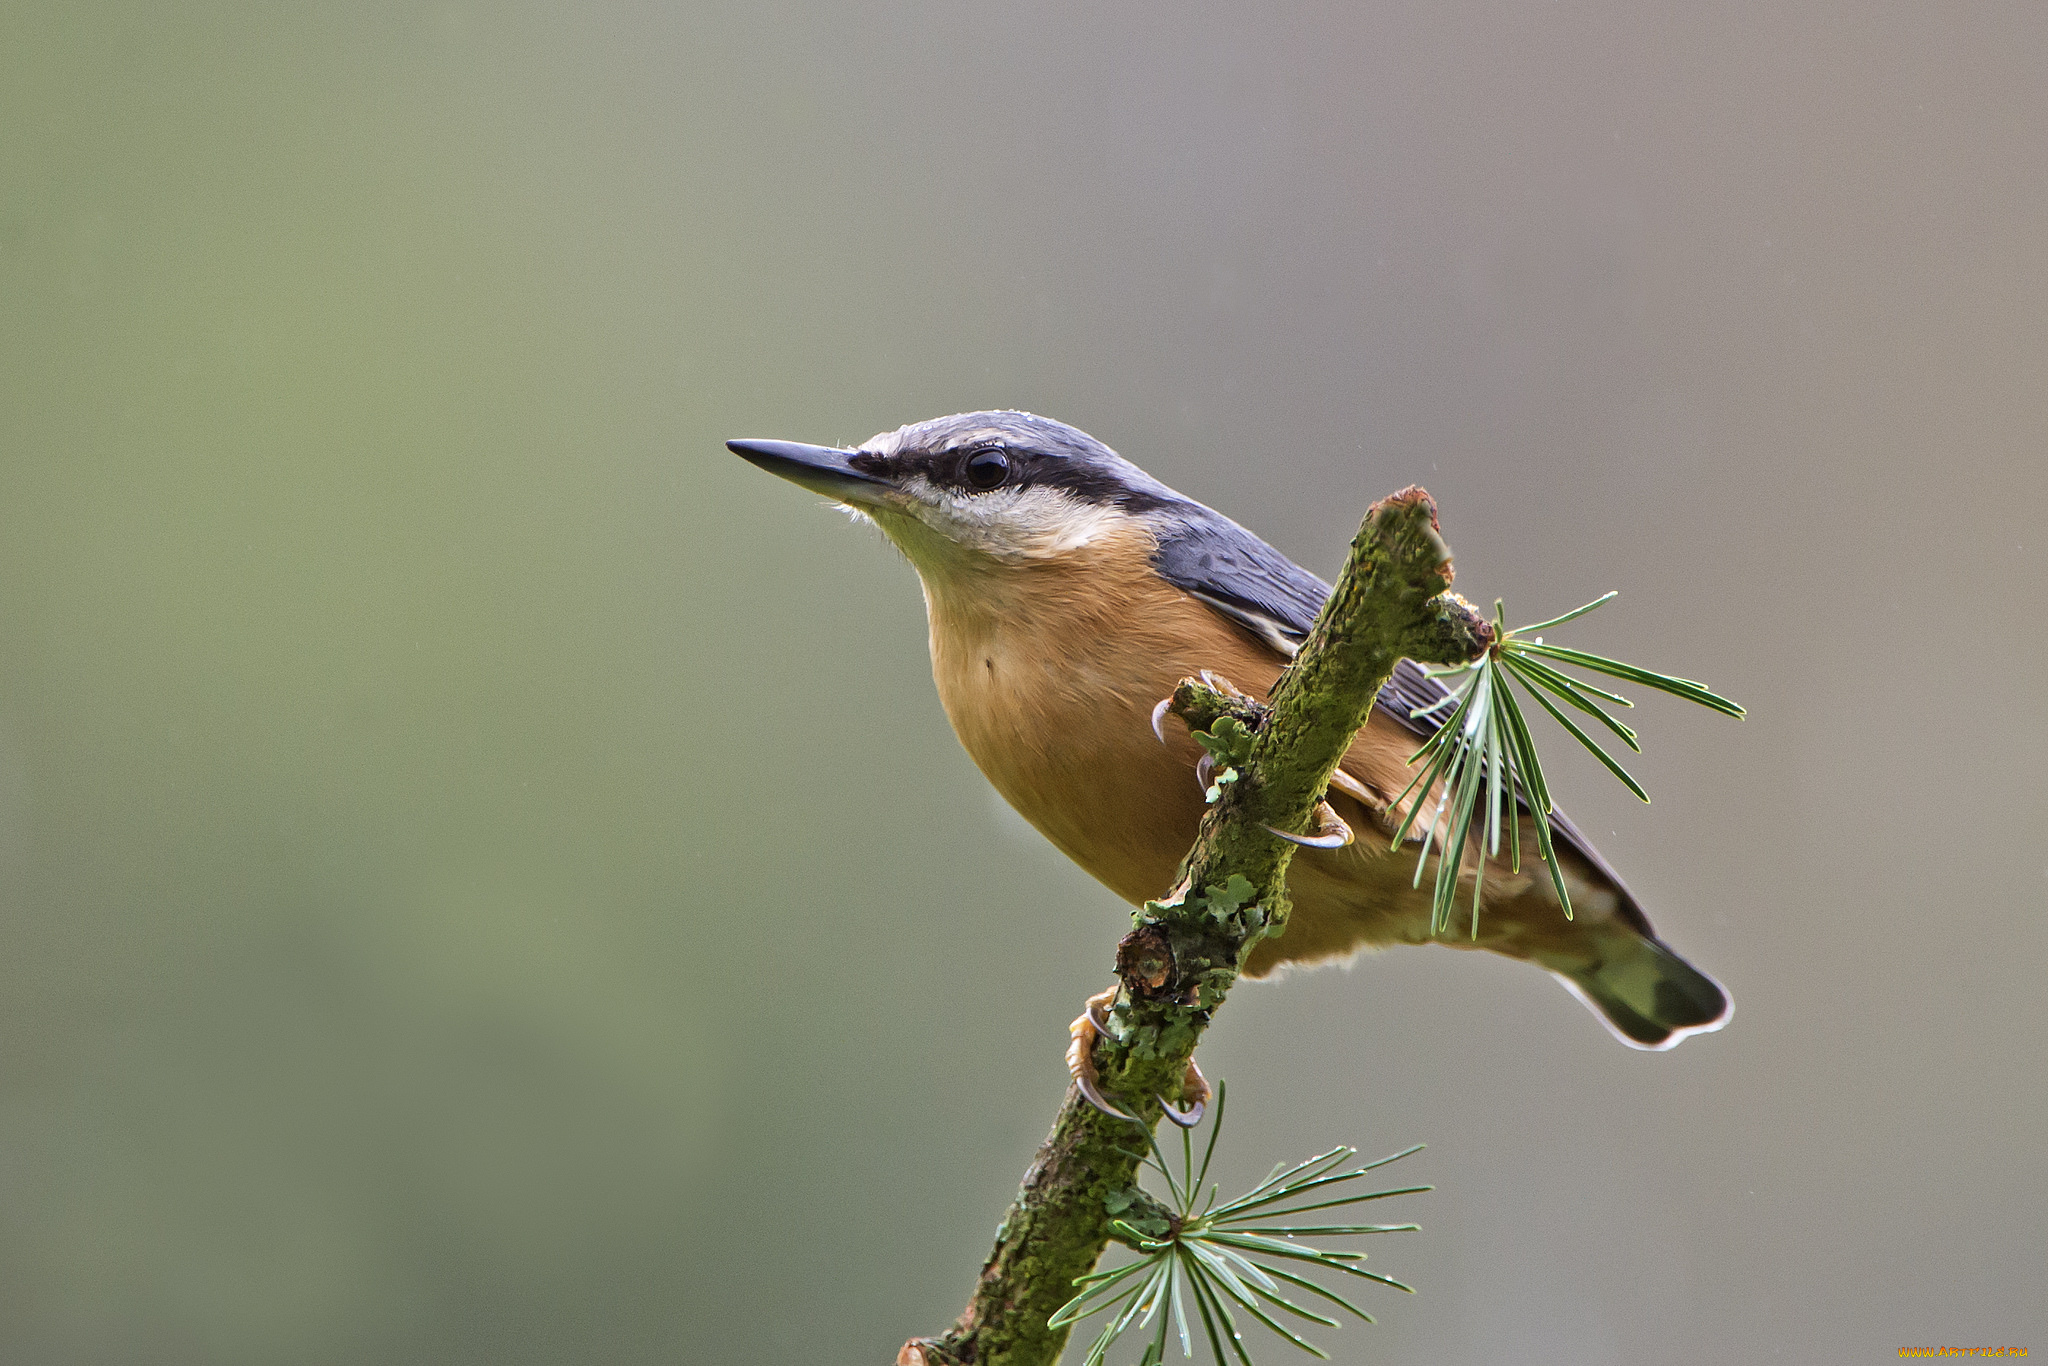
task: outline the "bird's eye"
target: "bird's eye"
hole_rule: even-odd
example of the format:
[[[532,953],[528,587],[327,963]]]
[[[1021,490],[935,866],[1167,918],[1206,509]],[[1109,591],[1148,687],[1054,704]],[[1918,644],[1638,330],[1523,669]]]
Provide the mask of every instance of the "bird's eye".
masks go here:
[[[1002,449],[989,448],[975,451],[968,455],[961,467],[963,481],[968,487],[977,491],[989,491],[999,486],[1009,477],[1010,463]]]

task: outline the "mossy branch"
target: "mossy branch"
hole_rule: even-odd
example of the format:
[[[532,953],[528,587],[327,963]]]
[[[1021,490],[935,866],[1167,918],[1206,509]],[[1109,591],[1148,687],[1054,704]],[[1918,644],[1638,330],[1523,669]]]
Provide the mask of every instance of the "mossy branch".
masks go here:
[[[1173,891],[1138,914],[1116,957],[1123,993],[1094,1057],[1103,1087],[1152,1126],[1161,1118],[1160,1094],[1177,1096],[1188,1060],[1259,938],[1284,933],[1289,907],[1284,880],[1294,846],[1268,830],[1312,831],[1330,778],[1400,657],[1451,665],[1479,658],[1494,642],[1492,625],[1449,589],[1453,569],[1427,492],[1414,486],[1371,506],[1334,588],[1306,641],[1263,705],[1211,679],[1183,679],[1168,708],[1228,753],[1236,780],[1220,785]],[[898,1366],[1051,1366],[1069,1335],[1047,1321],[1074,1294],[1074,1280],[1090,1272],[1112,1236],[1106,1198],[1130,1204],[1143,1142],[1128,1123],[1095,1109],[1070,1089],[1051,1133],[1028,1169],[963,1316],[942,1336],[910,1340],[899,1352]]]

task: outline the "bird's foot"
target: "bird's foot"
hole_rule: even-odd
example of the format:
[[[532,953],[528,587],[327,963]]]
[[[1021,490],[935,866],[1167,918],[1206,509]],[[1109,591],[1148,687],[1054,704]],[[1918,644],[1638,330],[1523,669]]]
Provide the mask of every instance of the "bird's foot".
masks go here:
[[[1263,827],[1271,834],[1300,846],[1319,849],[1334,849],[1350,845],[1355,838],[1352,830],[1327,801],[1318,802],[1315,812],[1319,827],[1318,832],[1312,836],[1299,835],[1268,825]]]
[[[1093,1057],[1096,1040],[1109,1034],[1107,1021],[1103,1013],[1113,1005],[1120,988],[1112,987],[1087,999],[1083,1012],[1069,1024],[1070,1044],[1066,1058],[1067,1069],[1080,1095],[1096,1108],[1114,1117],[1138,1123],[1144,1122],[1114,1105],[1102,1093]],[[1184,1128],[1200,1123],[1211,1090],[1198,1066],[1190,1058],[1182,1084],[1182,1096],[1189,1103],[1183,1109],[1161,1097],[1160,1102],[1167,1119]]]
[[[1163,1096],[1159,1098],[1166,1118],[1182,1128],[1192,1128],[1202,1121],[1211,1092],[1206,1079],[1192,1057],[1188,1061],[1182,1084],[1182,1096],[1188,1103],[1186,1108],[1177,1107]]]
[[[1107,1034],[1106,1021],[1098,1014],[1113,1004],[1120,988],[1114,986],[1089,998],[1085,1003],[1083,1012],[1069,1024],[1070,1042],[1066,1057],[1067,1069],[1079,1093],[1098,1110],[1117,1118],[1141,1122],[1107,1100],[1101,1092],[1093,1059],[1094,1046],[1098,1038]]]
[[[1262,715],[1269,710],[1266,705],[1243,693],[1230,680],[1207,669],[1202,669],[1198,680],[1182,679],[1183,684],[1196,680],[1211,692],[1220,694],[1237,706],[1226,708],[1222,714],[1241,708]],[[1179,690],[1158,700],[1150,714],[1150,722],[1153,733],[1162,745],[1169,743],[1164,726],[1164,719],[1171,709]],[[1197,723],[1183,716],[1183,720],[1193,729],[1197,728]],[[1256,718],[1246,717],[1248,724],[1256,725]]]

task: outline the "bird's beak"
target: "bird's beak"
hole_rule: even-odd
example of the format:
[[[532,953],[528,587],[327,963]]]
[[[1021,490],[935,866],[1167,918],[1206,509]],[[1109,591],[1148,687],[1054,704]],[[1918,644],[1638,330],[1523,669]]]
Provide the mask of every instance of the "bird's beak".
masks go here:
[[[760,468],[827,497],[859,505],[872,505],[880,501],[878,495],[891,486],[887,481],[853,468],[849,462],[855,451],[774,440],[730,440],[727,448]]]

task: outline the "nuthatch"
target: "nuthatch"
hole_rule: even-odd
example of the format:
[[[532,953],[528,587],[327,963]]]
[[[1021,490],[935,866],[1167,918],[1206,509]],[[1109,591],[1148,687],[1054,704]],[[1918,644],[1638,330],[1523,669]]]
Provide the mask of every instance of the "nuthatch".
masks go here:
[[[1307,633],[1330,588],[1235,522],[1167,487],[1086,434],[1051,419],[1009,411],[961,414],[903,427],[848,449],[749,439],[727,443],[737,455],[871,519],[915,566],[924,587],[937,692],[961,742],[1000,794],[1049,841],[1131,904],[1166,894],[1195,835],[1205,800],[1192,776],[1204,755],[1190,738],[1157,731],[1155,707],[1183,677],[1211,670],[1263,697]],[[1431,937],[1431,874],[1415,887],[1411,860],[1387,849],[1409,804],[1437,800],[1440,791],[1399,799],[1413,778],[1408,759],[1436,724],[1410,715],[1444,696],[1444,688],[1404,659],[1344,758],[1327,799],[1341,819],[1369,836],[1335,849],[1301,848],[1288,873],[1293,912],[1285,936],[1256,945],[1246,975],[1349,957],[1364,947],[1432,942],[1491,951],[1547,968],[1633,1048],[1662,1049],[1727,1022],[1731,1004],[1721,988],[1662,943],[1618,875],[1562,812],[1550,820],[1575,912],[1567,921],[1526,831],[1521,873],[1511,872],[1507,850],[1488,864],[1478,936]],[[1075,1023],[1069,1066],[1087,1096],[1102,1106],[1089,1058],[1106,992]],[[1207,1091],[1192,1072],[1183,1095]]]

